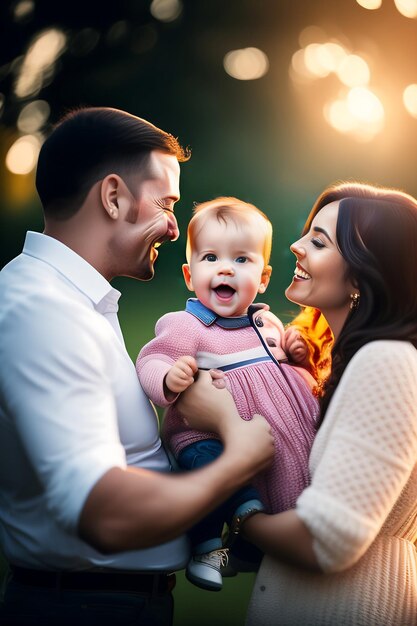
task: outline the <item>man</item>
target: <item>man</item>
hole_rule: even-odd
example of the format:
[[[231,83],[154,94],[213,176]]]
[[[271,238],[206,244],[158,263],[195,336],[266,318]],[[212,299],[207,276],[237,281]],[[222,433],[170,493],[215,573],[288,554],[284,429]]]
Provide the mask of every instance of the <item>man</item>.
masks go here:
[[[272,439],[265,423],[259,419],[224,428],[225,452],[217,462],[200,471],[175,476],[169,473],[169,463],[160,443],[155,412],[138,383],[135,370],[125,348],[117,317],[119,293],[109,283],[115,276],[129,276],[141,280],[151,280],[160,244],[179,238],[174,206],[179,199],[179,163],[189,158],[173,137],[144,120],[121,111],[105,108],[88,108],[67,115],[43,145],[39,158],[36,181],[45,216],[45,233],[28,233],[22,254],[6,266],[0,274],[0,544],[12,570],[0,619],[1,624],[170,624],[172,620],[172,577],[168,574],[185,566],[189,551],[182,533],[268,464],[273,452]]]

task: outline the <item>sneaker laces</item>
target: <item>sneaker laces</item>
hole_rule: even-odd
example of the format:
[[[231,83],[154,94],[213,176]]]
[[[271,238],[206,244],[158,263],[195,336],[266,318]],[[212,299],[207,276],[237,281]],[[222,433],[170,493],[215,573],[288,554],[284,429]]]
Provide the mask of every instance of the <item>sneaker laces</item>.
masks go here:
[[[228,552],[229,552],[227,548],[220,549],[214,550],[206,554],[201,555],[196,558],[201,561],[218,569],[222,567],[226,567],[228,562]]]

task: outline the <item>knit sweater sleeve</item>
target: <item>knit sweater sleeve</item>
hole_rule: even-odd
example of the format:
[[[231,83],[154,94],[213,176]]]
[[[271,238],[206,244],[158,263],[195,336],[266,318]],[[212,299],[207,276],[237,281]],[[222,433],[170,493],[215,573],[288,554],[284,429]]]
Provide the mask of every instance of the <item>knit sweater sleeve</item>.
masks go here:
[[[164,379],[169,370],[178,358],[182,356],[191,356],[195,357],[198,345],[199,327],[200,322],[184,311],[167,313],[158,320],[155,329],[155,338],[145,345],[139,353],[136,363],[136,369],[142,388],[150,399],[159,406],[165,407],[173,403],[176,399],[168,401],[165,396],[163,386]]]
[[[358,351],[347,367],[329,406],[323,425],[316,438],[311,457],[312,483],[298,498],[297,512],[313,535],[313,547],[320,565],[324,571],[341,571],[348,568],[360,559],[377,536],[401,493],[414,467],[417,455],[417,352],[411,344],[398,341],[376,341],[368,344]]]

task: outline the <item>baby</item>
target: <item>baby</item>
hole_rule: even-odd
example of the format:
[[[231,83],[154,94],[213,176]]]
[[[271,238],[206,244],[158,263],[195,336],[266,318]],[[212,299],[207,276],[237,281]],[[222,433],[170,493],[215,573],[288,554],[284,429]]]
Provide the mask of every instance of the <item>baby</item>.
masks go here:
[[[253,485],[242,489],[191,530],[192,556],[186,571],[187,579],[205,589],[217,590],[222,588],[221,566],[225,563],[221,535],[225,522],[235,528],[242,519],[261,510],[273,513],[292,508],[298,496],[309,482],[308,457],[315,433],[315,423],[318,407],[312,392],[315,382],[307,370],[288,363],[284,347],[293,361],[304,362],[307,356],[307,347],[298,341],[297,333],[291,328],[287,336],[281,321],[268,311],[256,311],[252,317],[248,311],[258,293],[263,294],[268,286],[272,269],[269,263],[272,241],[272,225],[266,216],[254,206],[234,198],[221,197],[197,206],[188,227],[186,256],[188,261],[182,268],[187,287],[198,297],[188,299],[185,311],[168,313],[156,323],[156,337],[141,349],[136,367],[143,389],[157,405],[168,408],[162,427],[163,439],[182,469],[193,469],[211,462],[222,453],[222,445],[215,434],[193,430],[186,425],[175,405],[178,395],[192,384],[198,369],[224,371],[224,383],[231,393],[242,419],[250,419],[256,413],[264,415],[271,426],[275,439],[276,454],[272,466],[254,480]]]

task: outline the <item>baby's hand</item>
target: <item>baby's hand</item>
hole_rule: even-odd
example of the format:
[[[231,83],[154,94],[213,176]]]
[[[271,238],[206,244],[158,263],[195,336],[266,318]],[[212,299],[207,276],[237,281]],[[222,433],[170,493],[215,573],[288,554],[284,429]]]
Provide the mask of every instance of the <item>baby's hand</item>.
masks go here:
[[[194,376],[198,369],[196,361],[192,356],[183,356],[178,359],[170,369],[167,374],[164,381],[167,389],[176,394],[180,393],[189,387],[194,381]]]
[[[309,357],[309,348],[300,331],[296,326],[290,326],[285,329],[285,350],[291,361],[302,366],[306,365]]]

